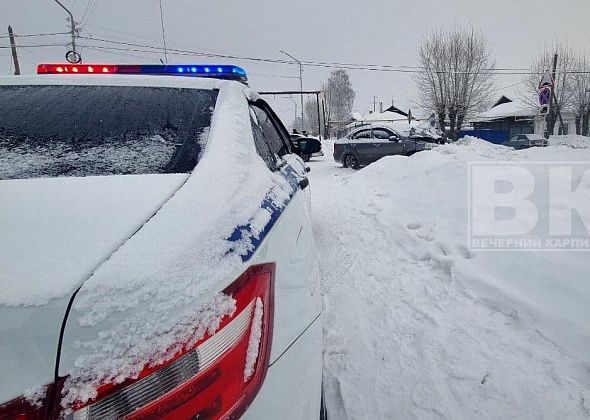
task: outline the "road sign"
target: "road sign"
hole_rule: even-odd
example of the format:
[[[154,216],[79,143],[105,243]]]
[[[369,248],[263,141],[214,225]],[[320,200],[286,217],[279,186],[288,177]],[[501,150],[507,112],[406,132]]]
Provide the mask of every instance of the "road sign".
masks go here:
[[[551,105],[552,93],[554,82],[552,75],[548,72],[545,72],[539,84],[538,90],[540,110],[540,115],[546,115],[549,111]]]
[[[545,86],[553,86],[553,79],[551,73],[547,72],[545,72],[539,84],[539,89],[540,89]]]
[[[542,106],[547,106],[551,103],[551,98],[552,90],[550,86],[546,86],[539,89],[539,104]]]

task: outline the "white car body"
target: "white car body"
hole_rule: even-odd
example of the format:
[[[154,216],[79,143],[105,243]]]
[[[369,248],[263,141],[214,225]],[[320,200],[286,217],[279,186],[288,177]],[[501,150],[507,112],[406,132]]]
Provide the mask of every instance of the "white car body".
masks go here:
[[[320,274],[310,222],[310,192],[296,184],[305,177],[305,167],[298,155],[286,154],[280,170],[271,173],[255,150],[249,115],[248,102],[259,100],[258,95],[237,81],[165,76],[103,76],[61,75],[0,78],[0,86],[12,85],[139,86],[219,90],[206,148],[196,168],[189,174],[41,178],[18,180],[0,180],[0,309],[0,397],[0,414],[4,403],[23,396],[32,403],[56,377],[78,377],[72,389],[61,391],[65,401],[94,398],[103,367],[105,377],[124,382],[126,374],[137,374],[128,364],[137,362],[138,355],[161,355],[173,337],[168,334],[170,325],[158,326],[161,321],[177,326],[194,310],[210,301],[248,269],[258,264],[275,263],[274,324],[268,369],[262,387],[242,417],[251,419],[318,418],[320,410],[322,363],[322,344]],[[284,200],[269,216],[263,204],[270,192]],[[227,243],[233,231],[241,231],[242,238],[235,246]],[[247,234],[248,252],[238,248]],[[160,327],[166,329],[159,342],[154,340]],[[61,324],[64,335],[59,348]]]

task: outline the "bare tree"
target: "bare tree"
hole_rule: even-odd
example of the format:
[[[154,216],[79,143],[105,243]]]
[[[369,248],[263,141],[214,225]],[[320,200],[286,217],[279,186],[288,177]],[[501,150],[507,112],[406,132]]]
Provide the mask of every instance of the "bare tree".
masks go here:
[[[576,67],[578,58],[575,50],[571,44],[555,42],[553,46],[545,46],[532,63],[530,74],[525,77],[525,93],[521,95],[523,100],[531,106],[538,107],[538,88],[543,75],[548,72],[552,73],[555,54],[557,54],[557,61],[554,87],[553,91],[555,98],[546,117],[547,132],[552,135],[559,115],[562,111],[574,109],[573,100],[574,96],[573,81],[574,73],[571,71]]]
[[[325,97],[326,107],[326,115],[330,128],[329,136],[340,130],[351,117],[354,102],[355,94],[351,84],[349,76],[346,70],[339,69],[331,71],[328,81],[323,85],[323,89]]]
[[[579,56],[575,61],[575,71],[572,76],[571,80],[572,98],[571,96],[573,112],[575,112],[576,134],[586,136],[590,135],[590,129],[589,125],[590,121],[590,61],[587,57]]]
[[[493,71],[495,64],[490,47],[482,33],[470,27],[466,29],[456,28],[448,30],[437,29],[425,37],[419,51],[419,60],[422,70],[414,77],[421,96],[423,106],[436,114],[440,128],[444,131],[448,118],[448,135],[451,139],[456,137],[466,118],[484,109],[488,102],[494,87]]]
[[[307,100],[304,105],[305,121],[305,130],[309,133],[313,135],[318,135],[320,127],[324,125],[323,119],[321,115],[319,115],[319,123],[318,120],[318,107],[316,98],[312,98],[314,99]]]

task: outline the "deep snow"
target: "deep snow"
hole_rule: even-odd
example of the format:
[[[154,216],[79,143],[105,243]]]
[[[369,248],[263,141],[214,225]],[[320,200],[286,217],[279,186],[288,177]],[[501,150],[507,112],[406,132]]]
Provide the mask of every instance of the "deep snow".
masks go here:
[[[325,141],[325,156],[310,163],[314,229],[323,268],[323,291],[325,303],[324,374],[328,412],[336,419],[469,419],[473,418],[562,419],[590,418],[590,260],[586,252],[472,252],[467,249],[467,162],[496,160],[571,161],[590,160],[590,150],[553,147],[516,151],[473,139],[458,145],[446,145],[409,157],[387,157],[355,173],[333,162],[331,144]]]

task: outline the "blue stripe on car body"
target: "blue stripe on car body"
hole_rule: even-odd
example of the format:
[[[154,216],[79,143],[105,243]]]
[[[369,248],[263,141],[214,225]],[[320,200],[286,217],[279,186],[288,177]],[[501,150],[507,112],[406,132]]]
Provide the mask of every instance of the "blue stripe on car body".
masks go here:
[[[266,236],[270,231],[293,197],[298,188],[300,176],[294,168],[287,164],[281,172],[288,182],[290,188],[288,192],[289,196],[284,200],[277,202],[275,191],[281,187],[276,186],[271,189],[266,195],[261,204],[259,209],[270,212],[270,219],[261,231],[256,234],[251,225],[251,220],[247,224],[237,226],[227,240],[231,244],[228,253],[238,252],[243,262],[248,261],[254,254]]]

